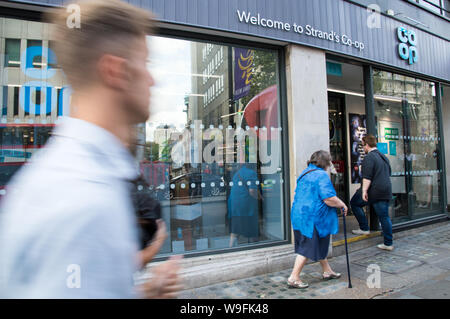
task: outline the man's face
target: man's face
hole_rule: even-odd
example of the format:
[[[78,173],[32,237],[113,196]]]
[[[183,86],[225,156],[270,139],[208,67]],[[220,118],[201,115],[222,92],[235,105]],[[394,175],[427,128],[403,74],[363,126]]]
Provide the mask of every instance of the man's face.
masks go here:
[[[128,88],[125,93],[125,99],[124,104],[130,113],[130,119],[133,124],[143,123],[147,120],[150,114],[150,87],[155,84],[154,80],[147,68],[148,54],[149,53],[147,47],[145,37],[137,38],[133,43],[134,45],[130,50],[130,57],[127,64],[128,72],[129,76],[128,81]]]
[[[363,147],[365,154],[368,154],[369,152],[370,147],[368,146],[369,145],[363,142]]]

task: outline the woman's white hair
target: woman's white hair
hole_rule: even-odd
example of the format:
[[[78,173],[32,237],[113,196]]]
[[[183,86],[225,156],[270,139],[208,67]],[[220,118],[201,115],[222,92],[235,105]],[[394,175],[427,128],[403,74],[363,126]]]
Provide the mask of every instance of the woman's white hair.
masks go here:
[[[320,150],[313,153],[310,159],[307,163],[308,165],[312,164],[323,169],[325,169],[331,165],[331,162],[332,158],[329,152],[324,150]]]

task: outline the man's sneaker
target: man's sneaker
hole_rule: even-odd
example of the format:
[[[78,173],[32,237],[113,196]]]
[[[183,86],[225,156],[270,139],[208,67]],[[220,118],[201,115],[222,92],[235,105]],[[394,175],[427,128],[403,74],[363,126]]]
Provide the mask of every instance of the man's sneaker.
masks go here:
[[[364,231],[360,229],[356,230],[352,230],[352,233],[356,235],[369,235],[370,233],[370,231]]]
[[[377,246],[378,248],[383,250],[392,251],[394,248],[394,246],[390,245],[392,246],[387,246],[383,244],[381,244]]]

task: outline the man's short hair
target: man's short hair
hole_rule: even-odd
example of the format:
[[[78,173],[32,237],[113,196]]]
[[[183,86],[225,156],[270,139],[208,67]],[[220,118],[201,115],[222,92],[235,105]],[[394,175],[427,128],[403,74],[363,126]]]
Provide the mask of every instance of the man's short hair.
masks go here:
[[[377,140],[374,135],[370,134],[368,134],[362,138],[363,142],[364,143],[368,145],[372,148],[377,147]]]
[[[80,25],[75,27],[70,24],[72,13],[63,8],[52,10],[46,15],[46,20],[51,23],[51,38],[55,40],[55,51],[58,63],[62,68],[69,82],[73,87],[78,88],[89,85],[94,76],[94,67],[103,54],[109,54],[127,58],[133,49],[132,44],[138,37],[147,35],[152,31],[153,15],[148,11],[143,10],[118,0],[84,0],[73,3],[80,8]]]

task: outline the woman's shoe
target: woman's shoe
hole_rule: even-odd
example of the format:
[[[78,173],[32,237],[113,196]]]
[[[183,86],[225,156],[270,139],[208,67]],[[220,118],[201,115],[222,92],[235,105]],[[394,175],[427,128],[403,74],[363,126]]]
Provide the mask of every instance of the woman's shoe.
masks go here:
[[[305,289],[309,287],[310,286],[306,283],[299,281],[291,281],[288,279],[287,283],[289,287],[290,288]]]
[[[323,280],[337,279],[341,277],[341,274],[339,273],[332,273],[324,272],[323,275]]]

